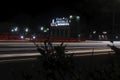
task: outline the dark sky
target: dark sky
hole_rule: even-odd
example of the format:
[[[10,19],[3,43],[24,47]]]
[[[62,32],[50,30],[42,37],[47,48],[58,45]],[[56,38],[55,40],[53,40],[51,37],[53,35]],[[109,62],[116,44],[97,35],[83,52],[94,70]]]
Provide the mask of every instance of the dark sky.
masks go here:
[[[55,15],[59,14],[57,13],[62,14],[60,13],[64,14],[68,12],[68,13],[71,12],[75,12],[68,7],[71,7],[67,5],[69,4],[65,2],[66,3],[62,2],[60,4],[58,0],[58,2],[50,1],[52,2],[48,1],[50,2],[46,1],[47,2],[43,1],[45,2],[39,1],[41,2],[37,1],[39,2],[32,1],[34,2],[31,1],[30,3],[30,1],[26,2],[21,2],[17,1],[19,2],[15,2],[9,3],[9,2],[6,4],[0,6],[0,21],[3,21],[14,17],[15,16],[19,15],[20,14],[27,14],[32,16],[32,17],[40,15],[38,16],[45,16],[57,14]]]
[[[119,11],[120,9],[120,0],[83,0],[71,1],[67,1],[63,0],[65,1],[60,0],[56,1],[46,0],[48,1],[44,0],[41,0],[36,2],[34,1],[29,1],[31,0],[24,2],[26,1],[19,1],[15,0],[17,1],[1,3],[2,5],[0,7],[0,21],[6,20],[11,18],[21,13],[23,13],[34,16],[38,15],[43,16],[53,15],[57,14],[55,15],[64,14],[76,14],[80,15],[81,14],[87,16],[92,16],[98,14],[102,12],[112,12],[114,10]]]
[[[41,18],[41,23],[46,21],[47,23],[50,19],[50,18],[58,16],[59,17],[68,15],[73,14],[82,16],[81,17],[81,19],[83,15],[85,19],[88,23],[89,24],[102,24],[110,23],[112,18],[112,16],[111,18],[113,12],[117,12],[116,13],[119,17],[120,13],[120,0],[76,0],[66,1],[58,0],[54,1],[48,0],[42,0],[35,2],[37,1],[29,1],[31,0],[24,2],[26,1],[19,1],[17,0],[13,2],[10,1],[6,3],[1,3],[0,10],[0,22],[5,21],[9,21],[14,20],[15,22],[14,18],[17,16],[22,14],[22,15],[26,14],[24,15],[31,16],[27,19],[31,19],[35,21],[40,19],[38,18]],[[106,23],[105,22],[104,20],[106,20]],[[118,20],[117,22],[119,22]]]

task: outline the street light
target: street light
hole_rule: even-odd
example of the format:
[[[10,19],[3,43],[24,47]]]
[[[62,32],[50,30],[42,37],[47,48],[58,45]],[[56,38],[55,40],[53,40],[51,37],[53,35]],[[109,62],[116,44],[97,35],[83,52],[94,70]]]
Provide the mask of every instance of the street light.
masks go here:
[[[44,29],[43,25],[40,29],[42,32]]]
[[[44,30],[45,34],[47,31],[48,30]]]
[[[117,39],[120,37],[116,36],[114,37]]]
[[[103,31],[103,34],[107,34],[107,32],[105,31]]]
[[[12,33],[18,34],[18,27],[13,27],[11,30]]]
[[[18,27],[15,27],[14,30],[16,33],[18,31]]]
[[[70,15],[69,18],[72,19],[73,17],[74,16]]]
[[[36,36],[34,35],[31,37],[34,39],[36,39]]]
[[[24,36],[22,35],[19,37],[22,39],[24,39]]]
[[[49,31],[49,28],[47,28],[47,31]]]
[[[14,29],[12,29],[11,32],[14,32]]]
[[[93,34],[96,34],[96,31],[93,31]]]
[[[26,27],[25,32],[28,32],[30,30],[27,28]]]
[[[79,20],[80,18],[80,16],[76,16],[76,19]]]

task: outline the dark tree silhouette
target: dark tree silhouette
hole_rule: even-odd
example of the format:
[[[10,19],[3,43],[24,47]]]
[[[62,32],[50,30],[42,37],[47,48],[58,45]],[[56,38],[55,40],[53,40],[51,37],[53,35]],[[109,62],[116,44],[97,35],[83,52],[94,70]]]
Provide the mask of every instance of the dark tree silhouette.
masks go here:
[[[116,53],[114,54],[120,54],[120,48],[115,47],[117,46],[111,45],[106,45],[109,47]]]

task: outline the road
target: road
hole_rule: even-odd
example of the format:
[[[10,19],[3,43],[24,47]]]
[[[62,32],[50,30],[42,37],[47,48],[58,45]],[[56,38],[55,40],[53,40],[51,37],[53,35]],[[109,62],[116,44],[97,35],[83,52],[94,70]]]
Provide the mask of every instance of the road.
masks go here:
[[[11,41],[13,42],[5,41],[0,41],[0,62],[11,61],[26,60],[35,60],[37,56],[38,56],[42,55],[37,51],[35,46],[34,43],[30,42],[22,41],[23,42]],[[97,55],[114,54],[114,52],[107,46],[108,44],[113,45],[113,44],[108,41],[83,41],[85,42],[68,43],[64,43],[64,44],[66,47],[65,53],[68,54],[74,54],[76,56],[86,56]],[[116,41],[115,40],[114,45],[118,47],[120,46],[120,42],[119,41]],[[43,46],[45,44],[43,43],[35,43],[39,45],[39,46]],[[53,43],[54,46],[57,46],[61,44],[62,43]]]

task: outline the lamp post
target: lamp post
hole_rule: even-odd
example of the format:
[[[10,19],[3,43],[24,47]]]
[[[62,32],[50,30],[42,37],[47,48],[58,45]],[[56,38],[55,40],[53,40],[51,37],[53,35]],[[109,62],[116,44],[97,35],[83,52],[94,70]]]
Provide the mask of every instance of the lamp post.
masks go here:
[[[93,33],[93,34],[92,38],[95,39],[97,39],[96,33],[98,32],[96,31],[91,32]]]
[[[44,29],[43,25],[40,29],[42,32]]]
[[[30,35],[28,34],[30,31],[30,30],[28,27],[24,28],[23,32],[24,31],[23,33],[27,40],[28,38],[29,40]]]
[[[27,28],[26,27],[25,32],[28,33],[29,29]]]
[[[50,31],[50,29],[43,26],[40,27],[40,32],[42,35],[43,36],[49,35],[47,34],[48,32],[50,36],[49,29]]]
[[[19,29],[17,28],[19,27],[13,27],[11,30],[12,33],[17,34],[18,34]]]
[[[71,28],[70,26],[71,32],[72,37],[76,38],[76,36],[77,38],[79,33],[80,35],[80,16],[69,15],[71,16],[69,16],[70,22],[70,24]]]

